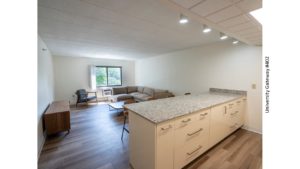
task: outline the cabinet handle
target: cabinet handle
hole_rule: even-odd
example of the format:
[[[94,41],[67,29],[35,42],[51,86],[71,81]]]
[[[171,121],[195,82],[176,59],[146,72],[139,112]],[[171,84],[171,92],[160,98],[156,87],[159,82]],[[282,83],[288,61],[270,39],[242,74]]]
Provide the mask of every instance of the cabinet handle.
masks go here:
[[[205,114],[200,114],[200,116],[205,116],[209,113],[203,113]]]
[[[200,129],[192,133],[189,133],[186,135],[191,136],[203,130],[203,128],[200,128]]]
[[[224,106],[225,110],[224,114],[227,114],[227,106]]]
[[[192,155],[193,154],[202,148],[202,146],[200,146],[191,152],[189,153],[188,151],[187,155]]]
[[[236,103],[241,103],[241,101],[237,101]]]
[[[238,113],[240,111],[236,111],[233,113],[230,114],[233,115],[234,115]]]
[[[243,101],[246,101],[248,99],[244,98]]]
[[[160,129],[164,131],[172,128],[172,126],[170,124],[169,126],[165,128],[163,127]]]
[[[190,121],[192,119],[188,118],[187,120],[182,120],[183,123],[186,123]]]

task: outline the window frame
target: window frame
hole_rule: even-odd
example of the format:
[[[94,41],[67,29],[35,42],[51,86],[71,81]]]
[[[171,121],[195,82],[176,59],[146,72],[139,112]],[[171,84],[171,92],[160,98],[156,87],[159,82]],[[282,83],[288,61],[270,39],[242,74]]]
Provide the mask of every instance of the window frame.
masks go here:
[[[123,82],[122,81],[122,66],[96,66],[96,68],[100,67],[101,68],[105,68],[106,70],[106,75],[107,79],[106,77],[106,83],[107,85],[105,86],[103,86],[97,85],[97,81],[96,83],[96,87],[111,87],[118,86],[122,86]],[[119,68],[120,70],[120,76],[121,84],[119,85],[108,85],[108,73],[108,68]],[[97,78],[97,75],[96,76]]]

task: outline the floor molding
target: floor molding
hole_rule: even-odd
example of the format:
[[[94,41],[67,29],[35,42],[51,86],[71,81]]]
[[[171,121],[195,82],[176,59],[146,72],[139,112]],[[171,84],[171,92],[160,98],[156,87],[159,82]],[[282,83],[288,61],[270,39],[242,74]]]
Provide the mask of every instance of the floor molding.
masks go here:
[[[262,132],[258,131],[257,130],[250,127],[244,126],[241,128],[252,132],[257,133],[262,135]]]

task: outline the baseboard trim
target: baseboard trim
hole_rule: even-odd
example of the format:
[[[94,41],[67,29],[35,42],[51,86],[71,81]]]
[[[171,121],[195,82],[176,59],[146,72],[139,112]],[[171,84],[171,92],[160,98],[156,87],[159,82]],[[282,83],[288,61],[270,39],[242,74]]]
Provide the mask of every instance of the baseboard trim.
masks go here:
[[[255,129],[245,126],[244,126],[241,128],[252,132],[254,132],[262,135],[262,132],[258,131]]]

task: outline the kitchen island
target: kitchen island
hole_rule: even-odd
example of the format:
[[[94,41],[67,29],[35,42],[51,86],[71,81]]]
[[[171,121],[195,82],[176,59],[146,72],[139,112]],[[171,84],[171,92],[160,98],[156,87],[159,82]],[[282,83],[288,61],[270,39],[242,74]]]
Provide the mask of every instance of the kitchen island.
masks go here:
[[[196,95],[179,96],[171,98],[162,99],[126,105],[125,108],[129,110],[129,128],[130,132],[129,139],[130,164],[135,169],[180,169],[202,154],[230,134],[243,125],[244,121],[244,115],[246,103],[246,91],[228,90],[211,88],[209,92]]]

